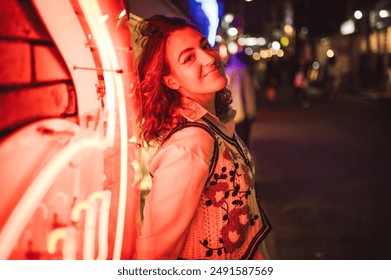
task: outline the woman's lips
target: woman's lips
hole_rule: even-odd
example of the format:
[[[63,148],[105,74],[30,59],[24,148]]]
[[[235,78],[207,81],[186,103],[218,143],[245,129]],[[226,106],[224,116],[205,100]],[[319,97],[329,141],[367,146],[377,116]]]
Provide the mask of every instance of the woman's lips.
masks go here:
[[[207,73],[203,76],[205,77],[210,75],[216,72],[217,70],[218,72],[218,68],[215,67],[207,71]]]

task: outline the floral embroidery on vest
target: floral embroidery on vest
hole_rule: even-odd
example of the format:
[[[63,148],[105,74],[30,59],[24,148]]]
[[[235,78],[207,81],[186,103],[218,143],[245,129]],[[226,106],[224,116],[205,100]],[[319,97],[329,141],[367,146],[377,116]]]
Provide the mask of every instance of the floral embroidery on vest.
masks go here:
[[[252,174],[250,168],[243,164],[240,165],[231,161],[227,161],[232,163],[232,170],[225,166],[221,168],[220,172],[215,172],[207,187],[205,188],[204,193],[209,200],[206,200],[205,205],[209,207],[220,207],[224,210],[225,214],[222,218],[225,224],[220,230],[221,236],[219,239],[221,246],[216,248],[208,247],[209,243],[208,239],[204,239],[201,243],[206,249],[205,257],[210,257],[215,253],[221,256],[223,249],[225,253],[231,253],[236,249],[242,246],[246,238],[247,229],[255,224],[254,221],[260,217],[257,215],[253,215],[246,203],[248,196],[254,191],[254,187],[250,178]],[[232,159],[236,160],[238,156],[227,148],[225,148],[223,154],[224,158],[228,160]],[[235,178],[238,176],[243,176],[246,188],[240,186]]]
[[[266,216],[257,201],[255,185],[254,164],[248,151],[240,139],[228,137],[205,118],[206,125],[202,123],[190,122],[176,129],[172,133],[189,126],[195,126],[200,127],[208,131],[215,141],[215,146],[210,165],[208,178],[201,196],[198,208],[187,230],[187,234],[178,259],[250,259],[271,228]]]

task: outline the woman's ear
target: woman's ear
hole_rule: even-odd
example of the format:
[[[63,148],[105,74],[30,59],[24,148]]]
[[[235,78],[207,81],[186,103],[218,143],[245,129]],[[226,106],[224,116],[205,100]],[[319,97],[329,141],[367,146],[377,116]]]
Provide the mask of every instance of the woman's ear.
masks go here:
[[[180,85],[179,84],[174,77],[171,76],[173,75],[166,75],[168,76],[164,76],[163,79],[164,84],[171,89],[175,90],[179,89]]]

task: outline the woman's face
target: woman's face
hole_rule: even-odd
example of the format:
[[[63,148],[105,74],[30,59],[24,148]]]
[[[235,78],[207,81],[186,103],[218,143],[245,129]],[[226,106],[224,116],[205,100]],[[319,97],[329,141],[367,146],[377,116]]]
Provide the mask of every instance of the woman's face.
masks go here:
[[[218,54],[209,44],[206,38],[193,28],[187,27],[183,29],[175,31],[168,37],[166,45],[166,58],[170,70],[170,74],[164,77],[164,81],[167,86],[176,90],[184,96],[189,97],[195,100],[203,100],[208,95],[213,95],[218,91],[222,89],[226,86],[227,80],[222,64],[221,60]]]

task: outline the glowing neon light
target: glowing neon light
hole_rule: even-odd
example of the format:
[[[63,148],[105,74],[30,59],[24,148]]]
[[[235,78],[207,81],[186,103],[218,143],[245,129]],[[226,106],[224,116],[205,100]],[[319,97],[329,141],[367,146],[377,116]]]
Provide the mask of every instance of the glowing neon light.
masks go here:
[[[126,15],[126,11],[124,8],[119,15],[118,17],[119,19],[125,16]]]
[[[81,217],[81,213],[85,211],[84,236],[83,259],[89,260],[94,259],[95,238],[96,224],[96,214],[99,212],[98,250],[97,259],[103,260],[107,258],[108,252],[108,234],[109,216],[111,196],[111,192],[107,190],[103,191],[97,191],[90,194],[87,200],[79,203],[71,210],[71,220],[74,222],[78,222]],[[101,209],[97,212],[97,200],[102,200]]]
[[[50,254],[54,254],[55,253],[58,241],[64,239],[66,235],[65,229],[64,228],[61,228],[54,230],[50,233],[48,238],[47,241],[47,250]]]
[[[106,22],[108,20],[109,16],[110,15],[107,14],[103,15],[100,19],[101,22]]]
[[[113,259],[120,259],[121,255],[124,228],[127,192],[128,161],[127,136],[127,120],[124,87],[122,77],[119,73],[112,73],[103,72],[106,86],[108,117],[107,136],[108,146],[113,146],[115,127],[115,91],[116,93],[119,117],[120,135],[120,179],[116,234],[114,246]],[[92,0],[79,0],[79,3],[91,31],[92,35],[95,40],[102,63],[102,68],[113,69],[120,69],[112,39],[110,36],[107,28],[100,20],[102,13],[97,2]]]
[[[96,259],[100,260],[104,260],[107,259],[108,253],[108,242],[109,222],[109,218],[111,199],[111,192],[107,190],[106,190],[102,192],[101,203],[99,215],[99,220],[98,243],[98,253]]]
[[[216,0],[194,0],[198,3],[201,3],[201,8],[208,19],[209,20],[208,33],[208,40],[211,45],[214,46],[215,42],[216,33],[219,25],[219,15],[218,4]]]
[[[35,178],[18,203],[3,227],[3,228],[0,234],[0,259],[7,259],[12,250],[32,215],[39,205],[45,195],[58,177],[74,156],[86,149],[102,149],[104,146],[101,139],[97,138],[88,138],[86,139],[82,139],[71,142],[54,156]]]
[[[65,227],[63,228],[59,228],[52,231],[49,235],[47,241],[47,251],[52,254],[54,254],[56,250],[57,245],[60,240],[63,240],[63,248],[62,253],[64,261],[65,260],[72,260],[76,259],[76,252],[77,248],[76,243],[76,229],[73,227]]]
[[[96,90],[95,86],[98,82],[98,77],[94,71],[83,71],[73,70],[74,65],[79,65],[85,67],[96,67],[90,48],[85,47],[86,39],[86,35],[83,29],[72,5],[73,1],[65,0],[58,0],[54,1],[46,0],[32,0],[31,2],[34,4],[44,23],[66,63],[72,77],[76,92],[82,94],[77,94],[77,103],[80,122],[80,126],[84,128],[87,126],[87,116],[95,114],[100,105],[99,101],[96,97]]]
[[[119,120],[120,144],[120,167],[119,196],[115,242],[114,246],[113,259],[120,259],[122,247],[126,206],[128,166],[128,141],[127,120],[124,88],[121,74],[115,72],[111,73],[103,72],[106,89],[107,108],[106,115],[106,133],[103,139],[97,135],[84,135],[85,138],[78,139],[74,139],[50,160],[33,181],[9,217],[0,233],[0,259],[7,259],[31,216],[37,208],[39,204],[59,175],[76,156],[85,149],[98,149],[103,150],[114,145],[116,126],[116,97]],[[119,69],[119,64],[115,52],[112,40],[106,27],[100,20],[102,16],[99,6],[96,1],[90,0],[79,0],[79,3],[96,44],[101,60],[104,69]],[[93,249],[89,243],[85,249],[85,254],[87,258],[93,257]],[[39,0],[35,0],[41,6],[52,2],[51,1]],[[108,212],[99,217],[104,221],[108,220]],[[102,246],[102,253],[99,253],[100,257],[106,254],[107,249]],[[91,209],[91,202],[87,202],[88,205],[85,205],[86,209]],[[76,182],[74,192],[78,192],[79,187]],[[92,219],[89,219],[85,225],[92,225]],[[65,5],[71,5],[66,1],[61,3]],[[92,231],[87,233],[91,237]],[[108,203],[106,200],[105,204],[107,208]],[[107,223],[101,223],[103,227]],[[94,236],[88,240],[96,238]],[[102,239],[107,238],[103,236]]]
[[[84,231],[83,246],[83,259],[90,260],[94,259],[95,232],[96,214],[96,201],[84,201],[73,207],[71,217],[74,222],[78,222],[81,216],[81,212],[85,211]]]

